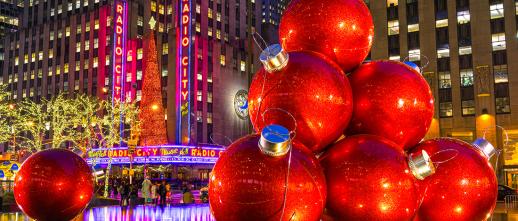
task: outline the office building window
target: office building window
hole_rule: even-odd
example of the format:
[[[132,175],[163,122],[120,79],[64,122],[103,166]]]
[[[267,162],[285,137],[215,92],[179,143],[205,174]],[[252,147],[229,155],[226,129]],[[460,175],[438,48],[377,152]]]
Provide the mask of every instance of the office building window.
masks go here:
[[[440,72],[438,73],[439,77],[439,88],[443,89],[450,88],[451,88],[451,75],[449,71],[443,71],[445,72]]]
[[[447,8],[447,0],[434,0],[435,4],[436,21],[437,20],[445,19],[448,17]]]
[[[452,102],[444,102],[439,104],[439,114],[441,118],[452,117],[453,115],[453,111]]]
[[[399,34],[399,21],[397,20],[391,20],[393,21],[388,21],[388,35],[395,35]]]
[[[400,35],[392,35],[388,37],[388,42],[389,56],[393,56],[401,54],[400,53],[399,36]]]
[[[504,8],[503,3],[499,3],[501,4],[496,4],[490,5],[490,13],[491,19],[495,19],[504,17]]]
[[[503,114],[510,113],[510,107],[509,88],[507,68],[507,65],[499,65],[493,67],[494,76],[495,84],[495,97],[496,113],[499,114]]]
[[[505,50],[506,48],[505,33],[499,33],[497,34],[492,34],[492,45],[493,51]]]
[[[418,4],[418,0],[407,0],[406,2],[407,4],[406,3],[407,10],[406,8],[407,16],[407,23],[410,24],[418,24],[419,22],[419,17]]]
[[[473,100],[465,100],[467,101],[462,101],[461,106],[462,104],[462,115],[465,116],[474,116],[475,114],[475,101]]]
[[[464,70],[460,70],[461,86],[464,87],[473,86],[474,77],[473,74],[473,70],[471,69],[462,69]]]

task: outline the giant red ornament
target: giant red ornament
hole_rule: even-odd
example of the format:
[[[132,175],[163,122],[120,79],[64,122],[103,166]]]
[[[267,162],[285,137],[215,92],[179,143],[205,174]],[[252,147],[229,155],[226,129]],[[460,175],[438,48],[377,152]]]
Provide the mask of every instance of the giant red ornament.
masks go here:
[[[62,149],[49,149],[37,153],[28,158],[22,165],[15,178],[14,187],[14,197],[19,207],[25,214],[34,219],[44,221],[67,221],[72,219],[84,210],[92,197],[93,193],[93,177],[90,168],[84,160],[76,154],[68,150]]]
[[[210,204],[211,210],[216,220],[237,221],[246,220],[275,221],[282,220],[286,221],[295,219],[296,220],[315,221],[319,219],[325,206],[326,191],[325,178],[319,163],[312,153],[302,145],[296,142],[292,144],[292,155],[289,173],[285,208],[283,213],[283,206],[286,182],[286,175],[288,171],[289,157],[290,152],[275,156],[271,156],[262,152],[259,145],[260,135],[251,135],[240,139],[232,144],[228,148],[219,158],[211,174],[209,185]]]
[[[279,29],[279,38],[283,47],[288,51],[305,50],[318,52],[323,54],[336,62],[342,67],[345,72],[349,72],[362,63],[367,56],[372,45],[374,33],[374,29],[372,17],[368,8],[362,0],[293,0],[288,6],[281,19]]]
[[[353,93],[354,110],[352,118],[346,133],[350,135],[357,134],[371,134],[381,136],[393,141],[406,150],[418,143],[425,135],[429,128],[433,117],[434,109],[434,101],[432,93],[428,84],[424,78],[416,71],[408,66],[400,62],[390,61],[374,61],[362,65],[349,76]]]
[[[424,221],[466,221],[485,220],[490,217],[495,207],[497,198],[497,181],[495,173],[485,154],[470,144],[459,140],[448,138],[437,138],[439,139],[428,140],[415,147],[411,152],[425,150],[432,156],[432,160],[439,162],[435,174],[419,182],[420,190],[424,198],[415,220]]]
[[[415,179],[411,170],[408,166],[405,154],[395,143],[381,137],[370,135],[356,135],[344,139],[332,145],[320,159],[326,176],[328,191],[326,220],[332,217],[336,220],[410,220],[417,210],[419,201],[415,184]]]
[[[348,124],[352,110],[352,95],[349,83],[346,76],[335,63],[317,54],[309,52],[284,52],[279,45],[272,45],[261,54],[261,59],[265,66],[256,73],[251,84],[249,94],[249,110],[251,121],[256,131],[261,131],[264,126],[272,123],[282,125],[294,130],[294,120],[287,113],[292,114],[296,121],[296,139],[314,152],[318,152],[339,138]]]

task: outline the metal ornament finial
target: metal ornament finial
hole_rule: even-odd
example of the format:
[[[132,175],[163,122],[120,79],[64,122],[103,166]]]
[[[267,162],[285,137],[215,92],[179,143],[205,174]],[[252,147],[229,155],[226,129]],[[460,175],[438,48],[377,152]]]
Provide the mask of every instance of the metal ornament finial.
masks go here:
[[[289,57],[288,53],[282,48],[280,44],[274,44],[269,46],[261,52],[260,56],[260,60],[262,63],[266,71],[270,73],[278,71],[285,67],[288,63]]]
[[[282,156],[286,155],[291,148],[290,133],[285,127],[276,124],[272,124],[263,128],[260,139],[258,145],[262,152],[267,155],[275,157]]]
[[[496,154],[496,150],[495,148],[490,142],[483,138],[479,138],[472,143],[473,145],[474,146],[482,152],[484,153],[488,160],[494,155]]]
[[[426,151],[422,150],[421,152],[415,153],[410,154],[408,158],[408,165],[414,177],[420,180],[424,180],[427,177],[434,174],[435,172],[435,167],[430,157]]]

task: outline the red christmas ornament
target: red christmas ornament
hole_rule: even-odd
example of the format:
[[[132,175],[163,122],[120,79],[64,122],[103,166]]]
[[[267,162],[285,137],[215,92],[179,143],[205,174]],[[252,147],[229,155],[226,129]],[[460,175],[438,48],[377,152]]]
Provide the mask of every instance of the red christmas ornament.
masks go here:
[[[358,135],[356,136],[348,137],[334,144],[326,151],[321,160],[327,180],[328,193],[327,208],[328,215],[324,217],[329,221],[331,216],[338,220],[410,220],[417,210],[419,201],[415,184],[414,172],[409,168],[405,154],[395,143],[381,137],[370,135]]]
[[[261,57],[264,67],[257,72],[252,81],[249,94],[249,109],[251,121],[256,131],[261,131],[265,125],[274,124],[282,125],[291,129],[295,129],[294,119],[279,110],[292,114],[296,122],[296,139],[314,152],[318,152],[339,138],[347,126],[351,116],[352,108],[352,95],[348,79],[335,63],[323,57],[311,52],[293,52],[287,53],[278,45],[272,45],[262,52]]]
[[[438,164],[435,174],[418,183],[420,187],[419,189],[424,198],[416,216],[416,220],[424,221],[428,220],[432,221],[449,221],[451,220],[462,221],[485,220],[490,217],[496,205],[497,195],[497,181],[495,173],[488,159],[491,154],[487,155],[484,153],[490,153],[493,148],[489,143],[478,140],[475,146],[459,140],[448,138],[437,138],[439,139],[428,140],[415,147],[411,152],[425,150],[431,155],[433,160]],[[480,146],[484,151],[477,150]]]
[[[84,210],[92,197],[93,193],[93,177],[90,169],[86,162],[76,154],[68,150],[62,149],[49,149],[37,153],[28,158],[22,165],[15,178],[14,187],[14,195],[16,202],[21,210],[27,215],[33,219],[44,221],[67,221],[72,219]]]
[[[354,109],[352,118],[346,133],[350,135],[357,134],[371,134],[381,136],[393,141],[405,149],[409,149],[420,141],[425,135],[429,128],[433,117],[434,109],[434,102],[432,93],[429,86],[426,81],[418,72],[406,65],[400,62],[388,61],[374,61],[362,65],[349,76],[353,93]]]
[[[342,67],[345,72],[349,72],[362,63],[367,56],[372,45],[374,33],[374,27],[372,17],[368,8],[362,0],[293,0],[288,6],[281,19],[279,30],[279,38],[284,48],[288,51],[294,51],[303,50],[319,52],[338,63]]]
[[[242,138],[234,143],[221,155],[212,172],[209,184],[210,206],[215,219],[228,221],[239,220],[259,220],[263,221],[270,220],[303,220],[312,221],[319,220],[325,206],[326,194],[325,178],[319,163],[312,153],[302,145],[296,142],[289,144],[289,134],[284,137],[275,137],[275,132],[265,136],[265,131],[272,127],[281,127],[274,125],[270,125],[263,130],[262,136],[252,135]],[[288,130],[284,128],[282,134],[288,134]],[[287,181],[288,165],[290,164],[289,175]],[[286,204],[282,203],[286,194]],[[286,180],[289,188],[286,192]],[[291,153],[286,151],[291,147]]]

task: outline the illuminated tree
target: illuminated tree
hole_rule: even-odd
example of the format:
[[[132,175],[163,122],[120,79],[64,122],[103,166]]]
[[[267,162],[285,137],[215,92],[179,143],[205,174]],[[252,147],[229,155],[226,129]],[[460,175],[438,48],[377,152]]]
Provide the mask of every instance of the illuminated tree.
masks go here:
[[[122,143],[128,142],[129,136],[122,136],[120,132],[121,126],[121,122],[124,124],[123,134],[130,134],[133,126],[133,130],[138,130],[139,122],[138,117],[139,110],[134,102],[130,103],[122,103],[118,102],[112,103],[107,101],[103,101],[101,106],[102,106],[103,115],[99,118],[97,122],[91,124],[93,132],[93,137],[98,145],[109,149]],[[108,197],[108,190],[109,178],[111,171],[112,159],[110,156],[106,171],[104,196]],[[121,121],[121,116],[124,116],[124,120]]]
[[[10,140],[11,136],[9,128],[9,124],[8,117],[11,107],[7,99],[8,98],[8,94],[5,90],[5,86],[1,86],[3,87],[0,87],[0,143],[2,143],[6,142]]]
[[[162,96],[161,77],[158,64],[157,53],[154,37],[154,32],[152,29],[144,42],[144,68],[142,88],[142,98],[140,102],[140,111],[139,118],[141,122],[140,143],[142,145],[161,145],[167,143],[167,138],[164,115],[164,109],[162,103]]]
[[[50,143],[50,139],[46,139],[46,132],[49,131],[49,114],[44,107],[49,103],[43,99],[41,103],[37,103],[30,100],[25,100],[17,105],[16,111],[20,114],[21,119],[23,119],[23,123],[19,123],[19,129],[24,132],[24,133],[17,137],[20,141],[20,146],[25,149],[34,150],[38,151],[42,149],[45,144]]]

